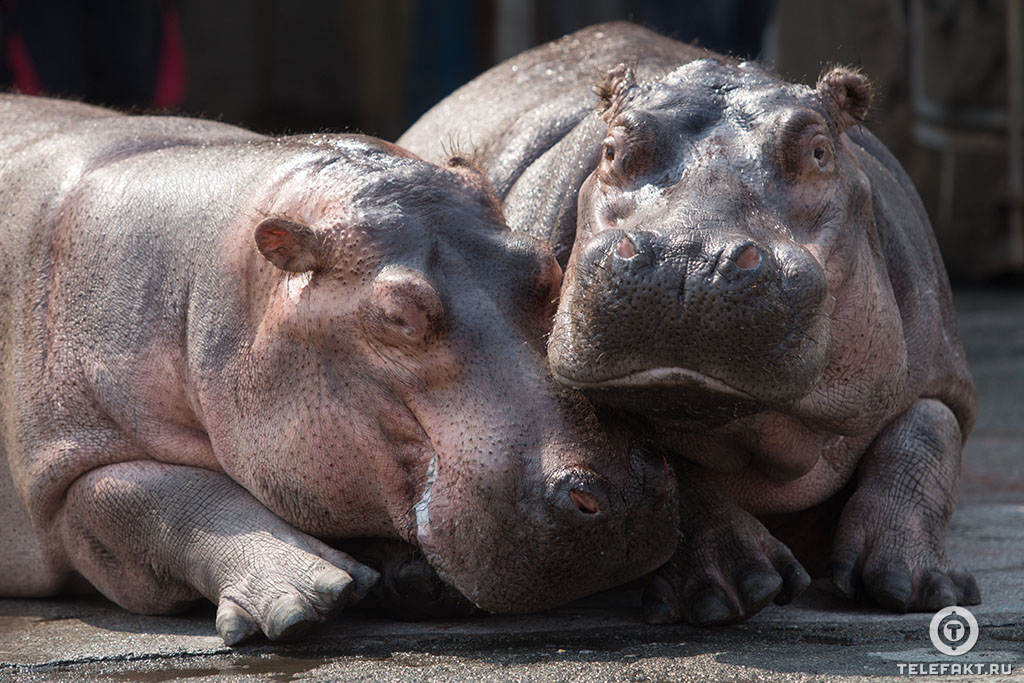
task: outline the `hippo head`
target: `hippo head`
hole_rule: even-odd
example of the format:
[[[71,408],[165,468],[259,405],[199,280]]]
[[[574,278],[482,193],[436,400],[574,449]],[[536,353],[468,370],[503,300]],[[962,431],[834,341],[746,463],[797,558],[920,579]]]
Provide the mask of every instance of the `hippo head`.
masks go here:
[[[549,347],[551,366],[562,384],[584,389],[591,398],[637,411],[670,428],[705,428],[769,407],[786,406],[808,394],[820,381],[829,362],[835,294],[870,244],[871,198],[869,182],[852,155],[844,130],[864,117],[871,91],[860,74],[839,68],[824,75],[815,88],[784,83],[754,64],[705,59],[685,64],[652,83],[637,84],[629,67],[617,67],[599,90],[608,127],[600,162],[579,191],[578,230]]]
[[[531,238],[511,233],[481,175],[456,158],[444,169],[380,141],[347,136],[316,139],[309,166],[279,184],[261,219],[252,222],[248,235],[254,280],[263,283],[261,321],[252,344],[251,388],[259,398],[240,419],[257,450],[236,459],[229,472],[282,518],[321,538],[391,536],[418,546],[440,577],[484,610],[514,613],[548,607],[640,576],[666,561],[675,544],[674,483],[666,462],[630,439],[602,428],[588,400],[555,382],[546,363],[545,347],[562,274],[549,249]]]

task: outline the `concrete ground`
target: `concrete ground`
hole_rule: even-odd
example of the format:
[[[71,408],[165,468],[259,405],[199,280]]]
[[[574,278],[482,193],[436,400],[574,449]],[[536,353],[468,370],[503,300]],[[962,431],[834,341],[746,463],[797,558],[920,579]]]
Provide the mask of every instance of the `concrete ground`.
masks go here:
[[[928,680],[975,680],[996,670],[990,679],[1024,681],[1024,291],[962,291],[956,299],[962,333],[980,393],[981,409],[977,428],[966,449],[960,504],[948,531],[948,551],[955,561],[971,568],[982,589],[984,604],[971,609],[979,625],[979,640],[970,652],[956,658],[938,653],[928,638],[930,614],[895,615],[849,604],[818,583],[790,607],[770,607],[743,625],[711,629],[643,624],[636,592],[623,591],[600,595],[548,613],[519,617],[489,617],[407,624],[344,613],[330,628],[305,641],[282,646],[262,642],[234,649],[224,647],[214,632],[212,605],[180,617],[139,617],[101,600],[59,601],[0,600],[0,680],[26,681],[297,681],[301,680],[390,681],[447,680],[506,681],[814,680],[843,681],[872,677],[903,679],[912,673],[937,673]]]

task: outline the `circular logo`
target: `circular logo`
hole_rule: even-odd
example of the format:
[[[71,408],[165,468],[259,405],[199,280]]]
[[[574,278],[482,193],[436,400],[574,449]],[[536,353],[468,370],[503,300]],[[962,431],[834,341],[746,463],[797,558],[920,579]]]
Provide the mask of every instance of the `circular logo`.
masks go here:
[[[957,606],[949,606],[936,613],[930,623],[929,632],[930,638],[935,648],[941,653],[952,656],[962,655],[970,651],[977,642],[979,631],[977,620],[971,612],[965,608]]]

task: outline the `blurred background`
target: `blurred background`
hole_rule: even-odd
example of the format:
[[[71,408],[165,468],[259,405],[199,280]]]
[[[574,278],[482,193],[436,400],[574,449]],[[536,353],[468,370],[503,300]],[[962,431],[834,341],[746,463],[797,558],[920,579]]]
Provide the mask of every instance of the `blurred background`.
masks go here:
[[[0,89],[69,97],[134,111],[167,110],[231,122],[265,132],[358,131],[393,140],[422,113],[453,90],[502,59],[592,23],[613,19],[630,19],[683,41],[695,41],[714,50],[765,61],[787,79],[810,83],[830,64],[858,65],[874,80],[876,94],[868,125],[909,169],[930,213],[951,277],[962,282],[1024,281],[1024,243],[1021,139],[1021,0],[675,0],[372,0],[0,0]]]

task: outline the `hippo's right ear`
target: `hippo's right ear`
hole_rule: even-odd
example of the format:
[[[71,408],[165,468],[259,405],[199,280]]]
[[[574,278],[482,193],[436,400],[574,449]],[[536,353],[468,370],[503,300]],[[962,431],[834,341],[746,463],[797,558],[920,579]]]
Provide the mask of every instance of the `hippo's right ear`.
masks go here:
[[[600,98],[598,109],[605,121],[610,122],[621,110],[636,86],[635,74],[633,68],[622,62],[607,73],[603,81],[593,89]]]
[[[840,132],[865,120],[872,97],[872,87],[868,78],[858,71],[854,69],[843,67],[835,67],[820,77],[816,86],[818,91],[827,97],[833,104],[838,114]]]
[[[286,271],[299,273],[314,270],[321,266],[324,245],[310,226],[303,223],[279,217],[269,217],[258,223],[254,233],[256,245],[262,255],[275,266]]]

